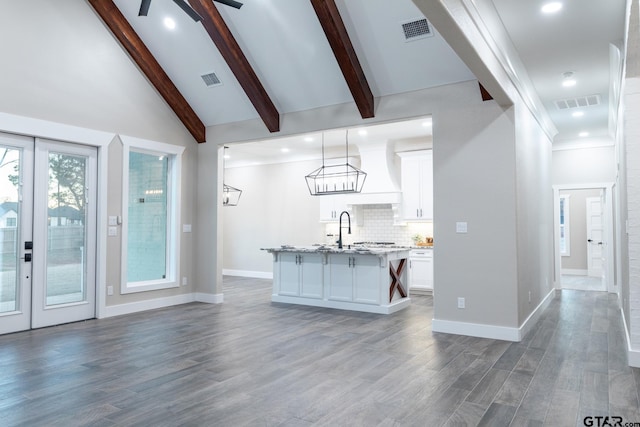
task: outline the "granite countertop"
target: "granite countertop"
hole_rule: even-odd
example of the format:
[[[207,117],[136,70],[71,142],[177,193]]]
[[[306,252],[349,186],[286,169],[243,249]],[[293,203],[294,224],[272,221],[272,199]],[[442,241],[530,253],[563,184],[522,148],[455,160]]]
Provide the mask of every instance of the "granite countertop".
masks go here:
[[[322,245],[300,246],[282,245],[280,247],[262,248],[260,249],[271,253],[280,252],[292,252],[315,253],[330,253],[361,254],[384,255],[399,252],[408,251],[412,248],[405,246],[381,247],[353,246],[346,246],[342,249],[340,249],[336,246]]]

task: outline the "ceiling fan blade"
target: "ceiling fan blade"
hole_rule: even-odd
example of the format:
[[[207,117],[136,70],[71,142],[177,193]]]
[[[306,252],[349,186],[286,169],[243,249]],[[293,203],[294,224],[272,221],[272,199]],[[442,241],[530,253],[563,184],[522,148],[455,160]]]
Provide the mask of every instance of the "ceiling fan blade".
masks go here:
[[[234,8],[239,9],[243,6],[242,5],[244,4],[234,0],[213,0],[215,1]]]
[[[138,16],[147,16],[151,1],[152,0],[142,0]]]
[[[197,22],[202,20],[202,17],[183,0],[173,0],[177,5],[195,21]]]

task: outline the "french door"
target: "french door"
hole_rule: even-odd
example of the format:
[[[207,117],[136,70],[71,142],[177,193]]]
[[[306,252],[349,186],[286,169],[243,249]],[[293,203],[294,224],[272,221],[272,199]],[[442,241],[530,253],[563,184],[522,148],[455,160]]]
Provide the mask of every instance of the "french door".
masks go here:
[[[6,333],[87,319],[95,317],[96,188],[97,180],[97,150],[92,147],[5,134],[0,134],[0,333]]]

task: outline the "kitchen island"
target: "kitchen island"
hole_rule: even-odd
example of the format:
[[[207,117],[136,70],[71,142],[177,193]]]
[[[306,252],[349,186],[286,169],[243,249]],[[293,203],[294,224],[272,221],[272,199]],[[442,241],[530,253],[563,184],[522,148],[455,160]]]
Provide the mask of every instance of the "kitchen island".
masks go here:
[[[410,303],[407,282],[407,275],[409,248],[403,247],[388,248],[357,247],[340,249],[330,246],[284,246],[263,249],[273,255],[273,286],[272,301],[277,302],[385,314],[389,314],[407,307]]]

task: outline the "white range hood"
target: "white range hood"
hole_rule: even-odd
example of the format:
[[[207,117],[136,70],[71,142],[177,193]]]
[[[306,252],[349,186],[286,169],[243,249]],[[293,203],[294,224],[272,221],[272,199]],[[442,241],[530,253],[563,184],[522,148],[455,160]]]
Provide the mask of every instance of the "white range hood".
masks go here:
[[[397,175],[394,159],[395,155],[392,144],[385,141],[374,143],[358,144],[361,161],[360,169],[364,171],[367,175],[362,192],[358,194],[349,195],[348,200],[349,204],[357,205],[380,204],[389,204],[396,205],[401,203],[402,198],[402,194],[399,188]]]

